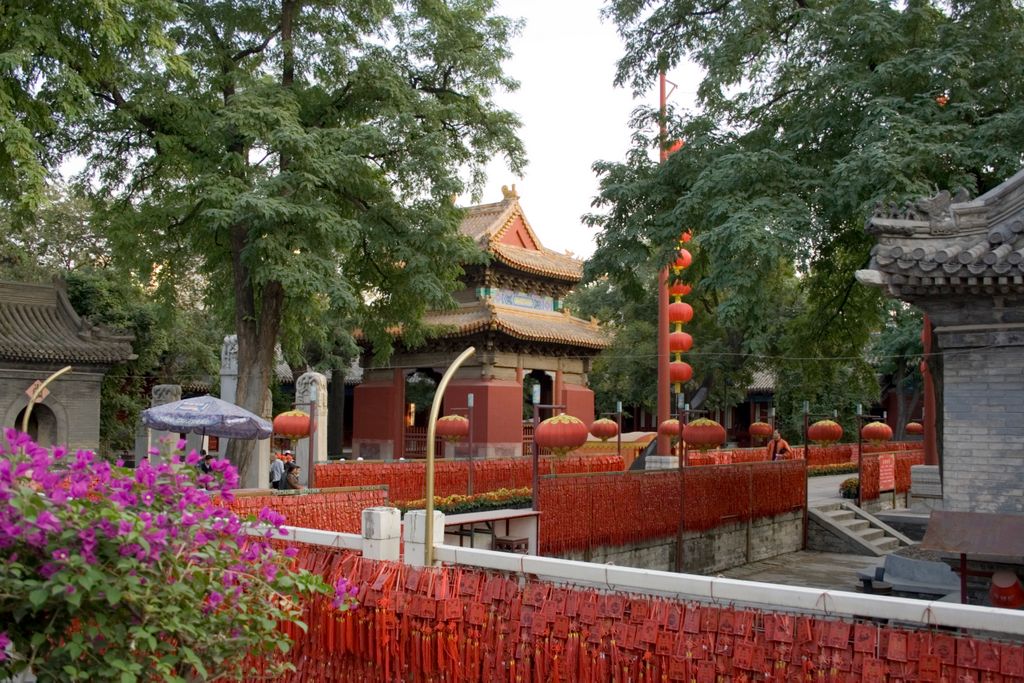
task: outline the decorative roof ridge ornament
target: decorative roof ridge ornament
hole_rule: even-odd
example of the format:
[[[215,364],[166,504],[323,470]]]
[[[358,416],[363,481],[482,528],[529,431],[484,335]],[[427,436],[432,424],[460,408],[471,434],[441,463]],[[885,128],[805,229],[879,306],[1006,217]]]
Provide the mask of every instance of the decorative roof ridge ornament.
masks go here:
[[[931,235],[949,235],[957,232],[957,224],[951,206],[968,202],[970,198],[968,191],[962,187],[957,189],[955,195],[944,189],[930,197],[924,197],[913,201],[909,200],[900,205],[895,202],[877,202],[865,228],[869,234],[878,235],[886,234],[906,236],[911,236],[925,232]]]
[[[501,188],[503,195],[504,200],[518,200],[520,197],[516,189],[516,184],[512,183],[511,187],[504,185]]]

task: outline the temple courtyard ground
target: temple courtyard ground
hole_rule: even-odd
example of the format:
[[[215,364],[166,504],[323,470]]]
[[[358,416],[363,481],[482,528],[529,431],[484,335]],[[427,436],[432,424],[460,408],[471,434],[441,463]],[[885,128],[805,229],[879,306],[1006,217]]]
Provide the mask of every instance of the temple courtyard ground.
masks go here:
[[[831,590],[855,591],[861,585],[856,573],[881,564],[884,558],[860,555],[806,551],[786,554],[723,571],[720,576],[731,578]],[[840,483],[853,474],[842,474],[833,476],[811,477],[808,481],[809,506],[842,500],[838,493]]]

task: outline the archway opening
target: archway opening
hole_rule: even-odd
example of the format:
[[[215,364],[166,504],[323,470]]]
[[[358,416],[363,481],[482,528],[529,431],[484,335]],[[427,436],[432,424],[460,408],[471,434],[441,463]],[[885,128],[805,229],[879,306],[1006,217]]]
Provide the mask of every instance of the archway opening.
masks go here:
[[[27,432],[35,442],[41,446],[50,447],[57,443],[57,421],[55,413],[45,404],[36,404],[33,408],[28,420]],[[18,412],[15,422],[15,425],[20,431],[27,407]]]

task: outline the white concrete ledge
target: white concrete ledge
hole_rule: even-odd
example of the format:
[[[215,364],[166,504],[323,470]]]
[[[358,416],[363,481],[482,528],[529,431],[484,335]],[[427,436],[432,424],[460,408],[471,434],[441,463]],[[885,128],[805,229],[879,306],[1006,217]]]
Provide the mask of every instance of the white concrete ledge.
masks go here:
[[[283,526],[287,534],[282,535],[274,533],[271,538],[275,540],[288,540],[305,543],[356,550],[362,550],[363,544],[363,537],[358,534],[343,533],[289,526]],[[251,535],[264,536],[266,531],[272,527],[266,526],[260,527],[249,527],[246,531]]]
[[[836,617],[878,618],[926,626],[941,626],[1024,636],[1024,612],[990,607],[799,587],[767,583],[586,563],[560,559],[439,545],[435,550],[436,559],[453,564],[536,575],[547,580],[643,594],[664,595],[726,604],[739,603],[762,608],[798,611]]]

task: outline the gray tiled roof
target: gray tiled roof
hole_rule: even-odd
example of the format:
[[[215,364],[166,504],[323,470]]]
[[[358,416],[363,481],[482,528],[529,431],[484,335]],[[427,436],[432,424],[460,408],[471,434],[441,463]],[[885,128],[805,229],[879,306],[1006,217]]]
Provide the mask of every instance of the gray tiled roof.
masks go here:
[[[872,249],[869,269],[857,272],[861,282],[885,287],[893,294],[904,298],[944,293],[967,292],[1024,293],[1024,169],[1001,185],[972,201],[961,195],[953,197],[947,192],[900,207],[878,207],[867,225],[867,231],[878,236],[878,243]]]
[[[22,362],[112,365],[134,358],[131,345],[132,336],[113,332],[93,325],[78,315],[72,307],[62,286],[51,284],[32,284],[12,282],[0,282],[0,360]]]

